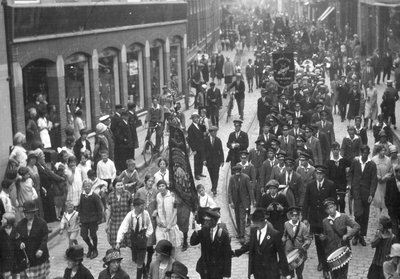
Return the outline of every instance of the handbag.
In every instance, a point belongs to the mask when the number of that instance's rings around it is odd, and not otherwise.
[[[13,268],[15,273],[18,273],[23,271],[30,267],[30,264],[29,259],[25,251],[25,249],[19,249],[16,251],[19,251],[15,258],[15,260]]]

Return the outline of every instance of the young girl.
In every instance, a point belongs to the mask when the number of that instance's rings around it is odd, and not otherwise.
[[[131,194],[135,194],[138,189],[140,188],[139,185],[139,177],[138,173],[135,168],[136,166],[135,160],[131,159],[126,160],[127,169],[122,172],[118,177],[123,183],[125,187],[125,190],[128,190]]]
[[[64,204],[65,204],[68,190],[67,189],[67,185],[66,180],[64,180],[59,182],[55,182],[53,185],[53,189],[54,199],[55,209],[56,215],[58,220],[61,221],[62,216],[61,214]],[[66,178],[65,177],[65,166],[61,163],[56,163],[55,167],[56,171],[55,172],[58,176]]]
[[[61,229],[59,233],[61,235],[63,234],[64,230],[66,230],[68,235],[69,243],[69,247],[71,247],[78,244],[77,237],[78,237],[79,229],[78,212],[74,209],[74,205],[71,201],[67,201],[65,205],[66,205],[66,211],[63,216],[61,220],[60,227]]]
[[[18,173],[21,177],[20,179],[16,181],[17,191],[17,199],[19,207],[19,211],[24,219],[23,207],[22,206],[25,201],[30,200],[36,200],[38,197],[37,193],[34,187],[33,181],[30,177],[29,169],[26,167],[20,167],[18,171]]]
[[[71,201],[75,207],[77,207],[79,203],[80,196],[82,192],[82,176],[81,171],[80,169],[76,167],[76,157],[71,155],[68,159],[68,169],[66,169],[66,176],[68,193],[67,194],[67,199]]]
[[[82,176],[82,180],[84,180],[88,178],[87,175],[87,173],[91,168],[90,152],[89,150],[85,150],[82,154],[81,156],[81,160],[78,166],[76,167],[79,168],[81,170]]]
[[[383,264],[387,256],[390,252],[390,248],[395,242],[396,236],[390,231],[388,230],[392,228],[392,224],[390,218],[386,216],[381,216],[379,219],[379,226],[374,238],[371,243],[372,248],[376,248],[373,260],[369,269],[367,277],[369,279],[384,279],[383,268]]]

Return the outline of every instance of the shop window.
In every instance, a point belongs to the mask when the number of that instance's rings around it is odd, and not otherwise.
[[[31,103],[34,103],[37,94],[40,93],[43,95],[45,100],[48,100],[48,91],[47,68],[50,62],[46,60],[38,60],[28,64],[28,65],[23,68],[23,84],[24,104],[25,106]]]
[[[178,93],[182,93],[182,84],[181,51],[181,43],[180,38],[176,36],[172,38],[170,49],[170,74],[169,87],[174,90]]]
[[[67,120],[69,124],[73,125],[75,112],[80,109],[83,113],[82,118],[84,122],[87,129],[92,129],[91,116],[91,103],[90,96],[89,73],[89,64],[88,57],[83,54],[78,54],[72,55],[65,60],[65,76],[66,100]]]
[[[143,60],[143,50],[142,46],[136,44],[132,44],[127,50],[127,70],[128,90],[128,94],[130,101],[136,104],[136,109],[139,110],[144,109],[144,74],[145,72],[143,66],[144,65]]]
[[[163,58],[164,60],[163,51],[163,43],[157,40],[155,41],[154,41],[151,48],[150,49],[150,63],[151,85],[151,95],[154,96],[160,96],[161,92],[161,88],[163,87],[164,83],[164,73],[163,69],[164,63]]]
[[[101,115],[111,114],[115,105],[121,103],[120,96],[119,84],[118,61],[118,53],[115,49],[108,48],[99,53],[99,83],[100,105]]]

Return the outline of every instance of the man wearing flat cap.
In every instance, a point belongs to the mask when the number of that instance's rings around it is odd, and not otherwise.
[[[360,153],[360,149],[362,145],[361,140],[355,133],[355,127],[353,126],[349,126],[347,130],[348,130],[348,135],[343,138],[341,146],[341,153],[344,157],[349,159],[352,160],[356,157],[358,157]]]
[[[306,144],[305,142],[306,147],[312,151],[313,157],[313,162],[316,164],[323,164],[324,162],[322,157],[322,153],[321,146],[319,139],[313,136],[314,128],[310,125],[306,126],[305,130]]]
[[[261,200],[260,207],[266,210],[269,215],[268,220],[273,226],[280,234],[282,237],[284,230],[284,224],[287,220],[287,211],[289,207],[288,201],[286,197],[282,192],[278,192],[279,190],[279,182],[273,179],[265,185],[265,192],[268,192],[262,196]]]
[[[264,147],[264,141],[262,140],[257,140],[255,141],[256,147],[249,150],[249,157],[248,159],[251,164],[255,167],[256,175],[257,182],[260,176],[260,173],[263,162],[266,160],[267,156],[267,152],[265,148]]]
[[[255,279],[279,279],[281,274],[287,279],[291,278],[288,265],[287,258],[285,254],[280,233],[272,227],[272,226],[266,219],[265,212],[262,208],[257,208],[252,215],[252,220],[253,224],[250,230],[250,241],[245,243],[239,249],[232,251],[234,256],[239,257],[247,252],[249,253],[248,278],[250,278],[252,274]]]
[[[248,134],[246,132],[242,131],[241,130],[242,125],[243,121],[238,119],[233,121],[234,123],[235,131],[229,134],[227,145],[227,146],[229,150],[227,157],[226,162],[231,162],[231,170],[240,160],[239,155],[240,151],[246,150],[249,146]]]
[[[215,196],[217,193],[217,189],[219,176],[219,172],[220,168],[224,165],[224,154],[221,139],[217,135],[218,127],[212,125],[209,129],[209,135],[205,138],[204,143],[204,148],[203,163],[207,168],[209,173],[212,186],[211,190]]]
[[[260,131],[259,134],[261,134],[263,130],[263,127],[266,117],[270,112],[270,105],[272,102],[271,98],[268,97],[266,89],[262,88],[261,91],[261,97],[258,99],[257,104],[257,118],[259,122]]]
[[[336,201],[334,198],[326,198],[323,203],[324,209],[328,215],[323,221],[323,234],[321,234],[319,238],[324,242],[325,251],[325,255],[328,257],[335,251],[340,247],[346,246],[350,248],[350,239],[356,235],[360,229],[360,225],[347,215],[343,213],[339,213],[337,210]],[[348,263],[335,270],[331,270],[331,279],[338,279],[347,278],[349,263]],[[347,230],[349,226],[351,229]]]
[[[229,179],[228,186],[228,201],[231,208],[234,209],[235,215],[235,219],[237,230],[237,237],[240,242],[244,242],[245,231],[246,221],[246,212],[251,209],[251,206],[254,206],[255,202],[254,196],[251,185],[249,177],[245,174],[241,173],[242,168],[240,165],[236,165],[232,168],[233,174]]]
[[[316,179],[307,184],[304,202],[302,206],[302,212],[303,222],[308,226],[310,226],[310,233],[315,234],[315,242],[317,250],[318,260],[318,271],[323,271],[325,278],[329,278],[329,268],[326,261],[328,255],[325,255],[323,244],[319,235],[323,233],[323,219],[327,217],[328,215],[324,209],[323,202],[325,199],[330,198],[336,199],[336,188],[332,181],[325,178],[327,168],[323,165],[315,165],[316,173]]]
[[[205,212],[203,227],[199,231],[195,230],[190,239],[190,245],[195,246],[201,243],[201,256],[197,262],[196,266],[196,270],[203,279],[210,278],[221,279],[231,277],[231,268],[232,262],[230,238],[229,233],[217,225],[220,217],[218,213],[210,209]]]
[[[298,166],[296,170],[297,173],[302,177],[303,187],[306,187],[307,184],[313,180],[314,180],[315,174],[315,168],[309,163],[312,162],[311,157],[308,153],[307,153],[303,151],[299,153],[299,156],[296,162],[295,166]]]
[[[393,124],[395,130],[396,128],[396,120],[395,111],[396,103],[399,99],[399,94],[397,90],[393,87],[393,83],[390,79],[387,82],[387,87],[384,92],[382,97],[382,101],[381,105],[380,105],[384,115],[384,119],[388,121],[389,117],[391,119],[391,123],[388,125]]]
[[[282,135],[278,137],[278,139],[281,143],[280,145],[281,149],[285,151],[288,155],[289,156],[293,156],[294,154],[294,150],[296,146],[296,142],[294,136],[290,135],[290,126],[288,123],[284,123],[281,125],[282,131]]]
[[[271,141],[274,139],[276,139],[276,136],[270,133],[271,127],[271,122],[268,120],[266,120],[262,125],[262,133],[258,136],[257,140],[263,140],[264,142],[264,148],[266,149],[271,146]]]
[[[339,114],[341,118],[341,122],[344,122],[346,114],[347,108],[347,106],[348,94],[350,90],[350,86],[346,81],[346,76],[342,74],[341,79],[338,83],[337,87],[338,97],[338,104]]]
[[[222,100],[221,93],[220,89],[216,87],[214,82],[210,82],[210,87],[207,92],[208,110],[208,111],[210,115],[211,122],[213,126],[219,126],[219,110],[222,106]]]

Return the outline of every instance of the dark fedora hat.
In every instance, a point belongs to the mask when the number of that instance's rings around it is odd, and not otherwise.
[[[38,209],[35,202],[32,200],[28,200],[23,203],[23,212],[26,213],[34,212],[38,211]]]
[[[254,214],[250,215],[250,219],[254,222],[255,221],[262,221],[266,219],[267,218],[265,210],[261,208],[257,208],[253,213]]]
[[[173,273],[179,276],[184,279],[189,279],[188,275],[187,277],[188,272],[188,268],[182,263],[178,261],[175,261],[172,265],[172,270],[170,271],[168,271],[164,274],[168,277],[171,277],[172,273]]]
[[[65,257],[70,260],[75,261],[82,260],[84,257],[84,250],[83,246],[79,245],[74,245],[66,250],[66,254]]]

